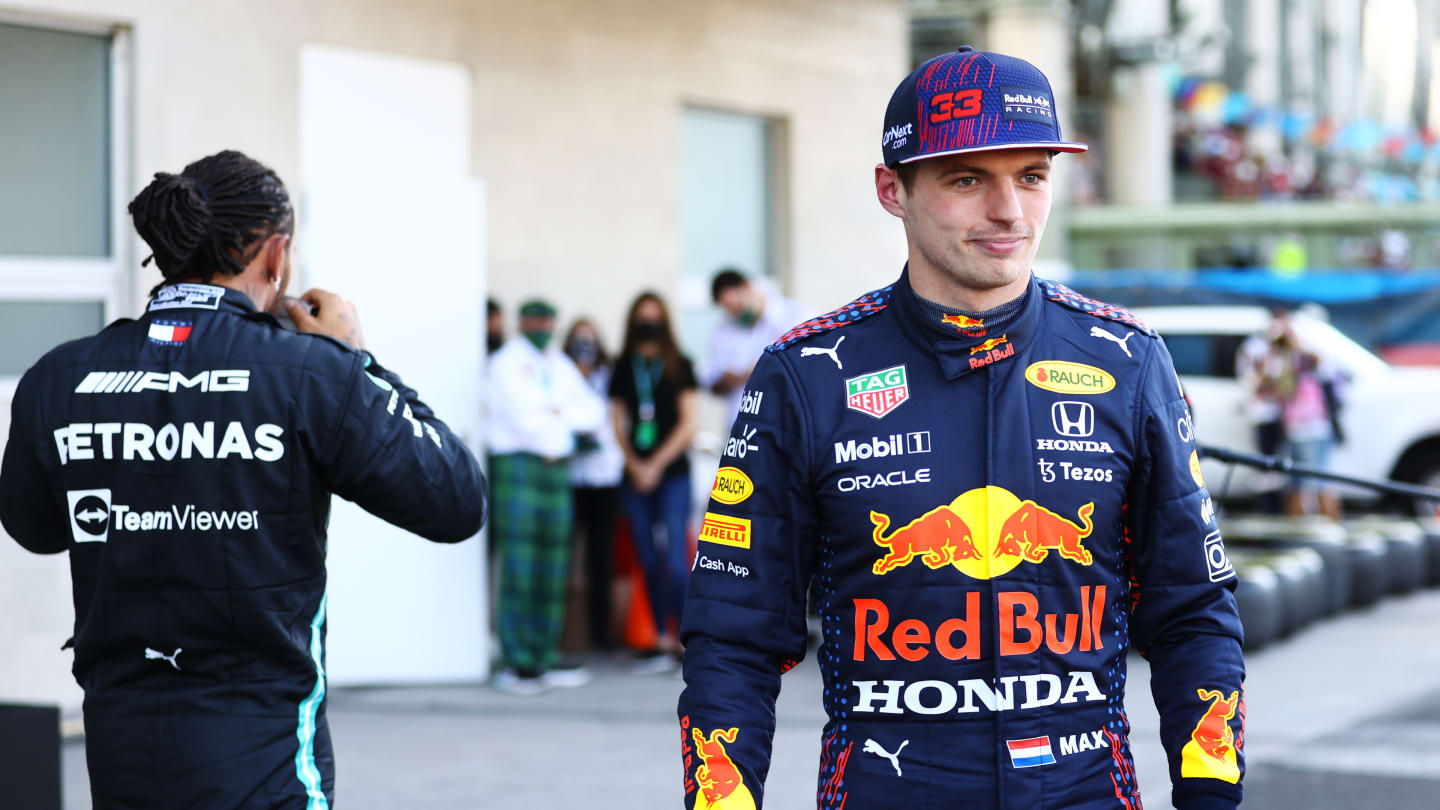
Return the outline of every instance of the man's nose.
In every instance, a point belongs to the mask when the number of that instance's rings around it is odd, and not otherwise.
[[[1003,181],[992,184],[987,199],[987,209],[986,213],[989,219],[996,222],[1013,223],[1019,222],[1023,215],[1016,186],[1012,181]]]

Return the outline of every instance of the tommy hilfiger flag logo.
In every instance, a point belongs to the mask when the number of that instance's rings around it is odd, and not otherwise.
[[[178,345],[184,343],[190,335],[193,329],[193,324],[173,321],[155,321],[150,324],[148,331],[148,340],[164,345]]]
[[[1013,767],[1022,768],[1053,764],[1057,761],[1052,752],[1049,736],[1040,737],[1017,740],[1006,740]]]

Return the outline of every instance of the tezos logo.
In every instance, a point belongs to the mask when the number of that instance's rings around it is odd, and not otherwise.
[[[73,540],[77,543],[96,542],[106,542],[108,538],[112,495],[110,488],[87,490],[73,490],[67,492]]]

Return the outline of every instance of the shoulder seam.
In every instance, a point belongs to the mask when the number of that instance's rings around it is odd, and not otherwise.
[[[863,295],[840,307],[795,326],[765,349],[770,352],[780,352],[799,341],[812,336],[844,327],[877,314],[887,307],[894,285],[892,284]]]
[[[1135,329],[1151,339],[1157,337],[1157,333],[1126,308],[1087,297],[1060,283],[1042,279],[1038,281],[1046,299],[1072,310],[1100,319],[1112,321]]]

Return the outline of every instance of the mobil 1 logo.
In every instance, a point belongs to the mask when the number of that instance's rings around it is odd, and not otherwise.
[[[834,443],[835,463],[843,463],[895,456],[929,453],[931,449],[931,435],[929,431],[897,433],[886,436],[874,436],[862,441],[851,440]]]

